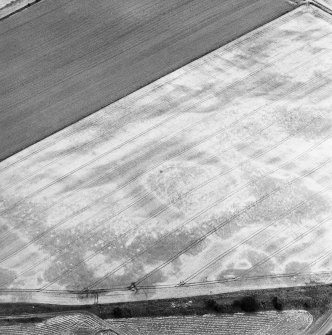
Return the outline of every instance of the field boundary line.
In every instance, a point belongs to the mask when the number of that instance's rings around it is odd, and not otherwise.
[[[247,281],[268,278],[287,278],[299,275],[299,276],[318,275],[320,274],[325,275],[332,275],[332,270],[324,270],[320,271],[279,273],[263,275],[257,275],[245,277],[240,280],[233,278],[229,279],[209,280],[190,282],[180,285],[177,283],[169,284],[143,285],[139,286],[139,289],[147,289],[145,290],[153,289],[166,289],[186,287],[201,286],[207,286],[213,284],[224,283],[243,280]],[[14,288],[0,289],[0,294],[13,293],[37,293],[50,294],[69,295],[75,294],[80,296],[107,293],[115,292],[128,291],[128,286],[116,286],[109,288],[102,288],[90,290],[68,289],[50,289],[41,291],[39,288],[30,289],[18,288]]]

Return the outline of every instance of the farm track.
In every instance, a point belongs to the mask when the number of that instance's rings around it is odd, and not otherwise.
[[[324,11],[330,15],[332,15],[332,2],[329,2],[329,0],[325,1],[323,0],[317,1],[313,0],[312,2],[311,0],[311,4]]]
[[[1,52],[0,59],[8,65],[0,71],[1,84],[0,95],[2,102],[0,114],[0,126],[2,130],[0,137],[1,160],[132,92],[137,89],[204,54],[289,11],[292,7],[284,1],[250,1],[246,0],[230,1],[180,1],[156,2],[151,0],[129,1],[118,3],[101,1],[56,1],[56,5],[50,0],[41,2],[0,22],[0,45],[5,52]],[[130,12],[124,12],[124,8],[130,8]],[[16,80],[18,72],[20,80]],[[237,30],[231,29],[235,25]]]

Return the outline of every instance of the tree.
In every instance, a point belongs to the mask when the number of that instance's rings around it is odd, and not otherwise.
[[[132,316],[132,314],[131,310],[125,307],[123,308],[119,307],[115,307],[113,310],[113,316],[116,318],[128,318]]]
[[[259,304],[255,298],[256,297],[248,296],[247,297],[243,297],[239,302],[239,307],[240,307],[242,311],[249,313],[253,313],[258,311],[259,309]]]
[[[275,309],[279,311],[281,311],[283,308],[282,303],[277,299],[279,298],[275,297],[272,299],[272,303]]]
[[[122,318],[123,316],[123,312],[121,308],[119,307],[115,307],[113,310],[113,316],[116,318]]]
[[[212,310],[219,313],[219,312],[223,312],[223,307],[218,304],[214,299],[210,299],[206,301],[206,307],[210,310]]]

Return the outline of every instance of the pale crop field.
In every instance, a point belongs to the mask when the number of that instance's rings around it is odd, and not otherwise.
[[[332,265],[331,186],[331,131],[332,27],[330,18],[318,9],[301,7],[266,26],[195,61],[0,163],[0,289],[12,288],[49,290],[115,288],[124,289],[134,281],[139,288],[144,286],[220,282],[219,290],[250,285],[264,288],[270,278],[276,276],[278,285],[288,285],[292,278],[300,285],[313,279],[330,281],[330,276],[314,276],[323,271],[329,274]],[[256,276],[263,280],[255,282],[248,280]],[[150,294],[158,298],[157,290]],[[198,291],[193,288],[191,295]]]

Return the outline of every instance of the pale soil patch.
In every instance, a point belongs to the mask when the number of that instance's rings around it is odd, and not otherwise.
[[[0,242],[6,247],[0,250],[0,268],[4,263],[8,272],[5,285],[18,288],[69,289],[126,287],[135,280],[142,286],[219,281],[215,286],[173,288],[148,292],[149,298],[214,293],[242,288],[299,285],[312,281],[329,282],[330,276],[319,276],[322,271],[331,271],[331,184],[331,132],[332,26],[329,18],[319,10],[302,8],[182,68],[70,127],[73,135],[67,139],[68,129],[32,147],[0,164],[1,228]],[[134,294],[126,291],[118,296],[110,294],[102,299],[143,299],[145,293]],[[37,293],[35,300],[44,300],[44,293]],[[69,301],[71,297],[60,296],[58,301]],[[18,243],[13,238],[17,234],[23,238]],[[275,273],[287,276],[273,279]],[[261,275],[256,281],[247,279]],[[238,281],[227,282],[230,277]]]

